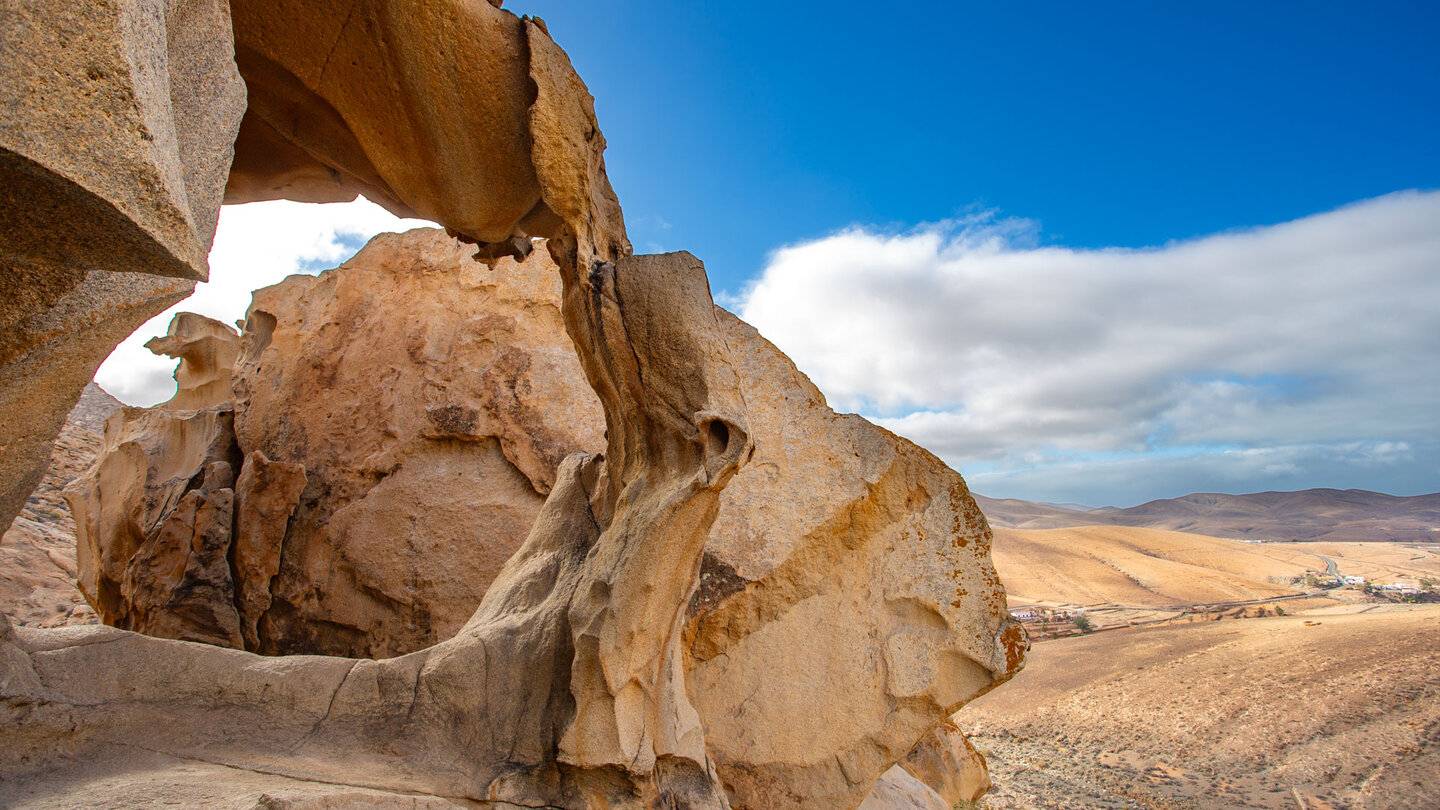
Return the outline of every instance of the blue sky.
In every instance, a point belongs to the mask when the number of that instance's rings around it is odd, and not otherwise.
[[[1440,3],[1351,3],[791,3],[756,6],[695,2],[507,0],[505,8],[542,17],[591,89],[609,146],[607,161],[637,252],[688,250],[705,260],[718,298],[785,350],[840,410],[858,411],[939,454],[984,495],[1119,506],[1198,491],[1242,492],[1324,486],[1414,494],[1440,490],[1440,204]],[[233,321],[255,285],[336,264],[370,233],[407,226],[372,206],[261,204],[225,209],[211,260],[213,281],[181,306]],[[167,313],[121,347],[97,379],[128,402],[163,400],[169,366],[140,349],[147,333],[163,332]]]
[[[1370,2],[1077,3],[1073,2],[787,3],[753,6],[700,2],[508,0],[506,8],[543,17],[590,87],[610,146],[606,159],[636,245],[689,250],[706,261],[715,287],[734,292],[763,268],[768,251],[854,224],[902,227],[949,218],[976,206],[1039,222],[1041,241],[1074,247],[1155,246],[1232,229],[1283,222],[1402,189],[1440,187],[1440,4]]]

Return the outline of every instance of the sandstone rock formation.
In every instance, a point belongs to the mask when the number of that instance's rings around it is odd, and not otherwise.
[[[979,800],[992,786],[986,761],[970,743],[953,720],[945,720],[916,745],[898,766],[931,789],[945,801],[945,806],[966,806]]]
[[[580,323],[607,323],[604,334],[596,330],[589,376],[607,381],[605,403],[610,435],[605,459],[577,454],[567,459],[526,543],[507,565],[466,627],[454,639],[412,655],[381,662],[320,658],[236,660],[239,653],[123,634],[100,646],[108,649],[97,659],[95,638],[5,645],[2,684],[11,706],[26,707],[27,723],[7,757],[25,758],[70,738],[72,711],[85,713],[86,739],[122,741],[161,725],[167,732],[155,747],[245,767],[284,760],[287,771],[324,779],[526,805],[638,807],[661,799],[683,807],[727,807],[684,687],[680,632],[719,492],[751,451],[740,399],[699,263],[684,253],[660,257],[623,258],[594,275],[595,293],[578,288],[565,300]],[[116,692],[86,675],[102,664],[112,671],[139,668]],[[662,561],[689,571],[660,588],[652,575]],[[262,732],[237,739],[227,731],[247,715]],[[101,711],[83,712],[99,696]]]
[[[234,452],[233,404],[216,402],[218,377],[227,389],[240,336],[224,324],[186,312],[173,318],[167,337],[151,341],[152,347],[182,358],[175,374],[179,389],[171,401],[156,409],[124,407],[106,419],[103,450],[94,469],[65,492],[76,520],[78,585],[104,622],[156,636],[240,646],[241,639],[228,560],[235,503],[235,479],[241,462]]]
[[[229,443],[224,453],[238,461],[232,527],[225,532],[245,649],[271,654],[310,653],[384,658],[421,649],[453,636],[470,617],[490,583],[525,538],[566,454],[603,449],[603,416],[563,328],[558,271],[545,250],[534,254],[523,266],[506,257],[489,266],[471,260],[472,250],[434,229],[381,236],[345,266],[317,277],[298,275],[256,293],[247,321],[244,362],[234,370],[240,343],[228,326],[187,313],[178,314],[167,337],[146,345],[180,358],[178,394],[152,415],[132,409],[116,429],[104,457],[146,448],[149,479],[176,464],[175,423],[191,428],[179,435]],[[110,519],[99,519],[109,501],[137,488],[115,483],[117,460],[98,467],[77,499],[84,559],[133,554],[132,527],[163,519],[177,502],[170,491],[152,487],[153,503],[131,503]],[[206,414],[175,414],[200,407],[234,414],[234,428],[215,435],[199,427]],[[183,636],[173,627],[162,635],[241,646],[240,638],[197,629]],[[105,611],[106,622],[133,629],[120,612]],[[180,476],[189,482],[198,472],[196,456]],[[241,395],[237,408],[231,399],[231,373]],[[137,442],[137,430],[168,434]],[[95,583],[86,581],[84,590],[97,599]]]
[[[599,406],[561,332],[559,284],[547,250],[536,251],[524,263],[475,264],[464,247],[434,230],[378,237],[347,265],[317,277],[297,276],[257,293],[245,331],[246,356],[238,372],[237,448],[246,460],[237,492],[251,491],[247,472],[286,464],[309,483],[292,483],[269,517],[242,506],[236,510],[235,574],[250,650],[328,653],[349,642],[351,654],[394,655],[441,641],[464,623],[504,561],[522,543],[563,455],[601,443]],[[700,716],[726,786],[749,806],[770,806],[782,792],[804,806],[837,806],[862,799],[874,774],[902,756],[951,707],[1013,668],[1016,642],[988,558],[988,533],[959,477],[927,453],[855,416],[838,416],[785,356],[735,317],[716,309],[759,449],[722,495],[706,545],[700,588],[687,609],[687,640]],[[956,790],[963,737],[932,740],[918,775],[951,801],[976,789]],[[851,695],[845,719],[815,715],[815,694]],[[418,617],[443,635],[405,634]],[[306,493],[286,526],[300,486]],[[374,396],[377,378],[390,395]],[[272,529],[242,529],[247,520]]]
[[[50,445],[84,386],[114,346],[146,320],[190,293],[194,280],[206,278],[206,261],[231,160],[231,147],[245,107],[245,90],[234,64],[229,8],[222,0],[146,0],[69,4],[32,0],[6,0],[0,4],[0,54],[0,208],[0,462],[0,526],[7,527],[43,473]]]
[[[400,215],[431,219],[479,244],[487,255],[528,253],[528,236],[557,236],[563,221],[579,228],[582,252],[592,243],[608,255],[608,239],[628,252],[619,206],[603,171],[604,138],[597,127],[590,95],[541,21],[501,11],[499,2],[439,0],[367,0],[282,6],[273,0],[233,0],[237,63],[249,89],[249,105],[226,194],[228,203],[281,198],[315,201],[349,200],[362,193]],[[447,47],[433,47],[438,35]]]
[[[599,452],[604,446],[604,418],[563,327],[558,271],[545,250],[521,265],[506,257],[488,266],[471,260],[472,250],[434,229],[381,236],[343,267],[316,277],[296,276],[257,292],[247,318],[244,357],[236,377],[238,450],[246,457],[302,466],[309,479],[291,521],[268,543],[279,561],[255,650],[270,653],[305,652],[381,658],[411,652],[449,638],[468,620],[490,583],[528,534],[563,457],[577,451]]]
[[[396,210],[434,218],[476,245],[476,257],[524,256],[541,235],[560,282],[561,319],[605,417],[604,455],[570,454],[547,479],[548,441],[497,443],[501,457],[544,497],[527,535],[453,639],[383,661],[309,656],[273,658],[102,628],[42,633],[0,621],[0,702],[10,727],[0,764],[13,784],[62,804],[75,797],[54,757],[76,755],[126,769],[155,754],[323,782],[477,802],[493,807],[638,808],[838,807],[859,805],[876,780],[958,705],[1014,674],[1025,646],[987,559],[988,530],[963,485],[928,455],[854,418],[836,417],[799,383],[779,385],[788,401],[747,404],[747,365],[769,384],[781,356],[713,307],[702,265],[688,253],[633,257],[603,163],[604,147],[588,92],[541,23],[467,0],[363,0],[340,7],[234,0],[236,62],[249,87],[249,119],[235,164],[232,200],[273,194],[322,199],[361,187]],[[156,346],[194,364],[187,401],[111,418],[93,497],[76,497],[77,516],[97,543],[80,555],[80,579],[106,618],[151,632],[256,646],[290,607],[284,540],[305,504],[325,497],[309,466],[286,453],[327,453],[347,440],[342,425],[316,444],[284,418],[267,423],[264,397],[299,367],[268,363],[266,350],[287,340],[278,312],[251,311],[235,407],[222,404],[224,351],[185,348],[197,330],[182,328]],[[362,506],[394,477],[390,503],[404,503],[429,485],[392,464],[412,449],[413,409],[362,463],[387,479],[364,489],[353,517],[328,516],[332,534],[389,512]],[[426,442],[471,441],[482,414],[424,387]],[[94,47],[160,47],[159,11],[117,33],[84,16]],[[716,523],[725,489],[753,457],[752,506]],[[166,54],[177,64],[196,54],[182,46],[208,29],[177,23]],[[195,119],[234,126],[222,86],[196,91],[217,106]],[[76,222],[86,203],[48,189],[42,196]],[[137,229],[167,209],[154,200],[119,218]],[[843,723],[812,705],[815,694],[843,696]],[[197,141],[206,155],[223,154],[231,141],[212,129]],[[26,5],[26,24],[63,32],[69,16],[49,20]],[[99,171],[124,186],[137,159]],[[336,313],[359,321],[376,302],[356,301]],[[36,86],[39,62],[15,76],[25,93]],[[77,145],[52,126],[44,144],[63,150]],[[198,168],[197,211],[215,187]],[[344,379],[339,366],[310,378],[324,387]],[[58,278],[55,260],[38,260],[36,277]],[[69,89],[81,83],[73,64],[56,71]],[[53,331],[62,349],[78,345],[69,326]],[[781,441],[755,449],[758,424]],[[406,351],[439,351],[444,344],[406,341]],[[19,313],[56,317],[47,300]],[[202,244],[210,235],[198,214],[190,228]],[[390,549],[375,546],[349,561],[373,560]],[[183,72],[169,71],[170,87],[190,88]],[[771,531],[775,512],[795,535]],[[283,146],[268,164],[256,147]],[[191,109],[173,100],[157,118]],[[501,427],[525,422],[499,408]],[[814,478],[782,480],[784,466]]]
[[[361,190],[393,211],[427,217],[476,242],[484,255],[525,254],[531,236],[577,236],[577,262],[629,253],[620,208],[602,168],[604,144],[588,93],[541,23],[474,0],[376,0],[296,6],[268,0],[148,0],[61,8],[45,0],[6,0],[0,150],[0,232],[6,269],[0,292],[0,524],[7,525],[42,475],[50,442],[98,364],[122,337],[194,288],[186,279],[203,279],[222,193],[232,202],[285,197],[312,201],[351,199]]]
[[[145,344],[146,348],[157,354],[169,356],[180,360],[175,373],[177,393],[161,407],[170,410],[196,410],[229,403],[233,400],[232,379],[239,352],[239,340],[235,330],[226,324],[192,313],[177,313],[172,319],[165,336],[153,338]]]
[[[1008,620],[1003,590],[989,560],[990,532],[961,478],[929,453],[857,416],[834,414],[821,394],[779,351],[733,315],[721,314],[726,336],[734,348],[758,453],[726,491],[711,536],[690,630],[696,694],[714,756],[739,803],[753,807],[853,807],[867,792],[873,779],[902,757],[948,713],[1018,670],[1026,645],[1022,629]],[[815,712],[815,695],[846,694],[846,711],[840,716]]]
[[[885,772],[856,810],[949,810],[960,805],[954,805],[945,801],[933,790],[898,765]]]

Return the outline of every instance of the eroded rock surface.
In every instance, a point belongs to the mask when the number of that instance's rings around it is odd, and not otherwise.
[[[229,562],[235,496],[234,485],[241,458],[234,452],[233,405],[224,398],[240,339],[231,327],[204,317],[183,312],[172,320],[167,336],[150,341],[152,350],[180,358],[175,397],[157,408],[121,408],[106,419],[102,447],[95,466],[64,492],[76,521],[77,584],[104,623],[160,637],[238,646],[241,640]]]
[[[323,653],[351,643],[350,654],[396,655],[444,640],[469,618],[490,582],[527,535],[563,456],[602,445],[601,410],[561,329],[561,291],[547,250],[524,261],[472,262],[468,248],[432,229],[379,237],[347,265],[315,277],[297,276],[257,293],[247,324],[236,425],[246,470],[240,474],[235,576],[248,649]],[[962,767],[963,737],[930,730],[955,707],[1015,669],[1023,641],[1004,617],[1004,599],[989,561],[989,533],[961,479],[930,454],[856,416],[837,415],[791,362],[747,325],[718,308],[715,312],[758,449],[720,497],[684,630],[700,719],[721,774],[741,807],[830,807],[860,801],[877,775],[926,737],[929,754],[913,772],[951,802],[966,792],[942,774]],[[816,713],[815,695],[847,695],[844,714]],[[247,492],[285,490],[271,509],[258,494],[247,508]],[[404,635],[418,618],[438,633]]]
[[[857,810],[951,810],[957,806],[946,801],[933,790],[897,765],[886,771],[876,783],[873,789],[858,806]]]
[[[945,720],[918,743],[900,763],[899,767],[930,788],[946,802],[946,806],[965,806],[977,801],[988,792],[992,785],[987,764],[984,758],[971,744],[953,720]]]
[[[298,465],[308,477],[293,517],[264,542],[245,545],[279,555],[263,617],[258,615],[258,650],[269,653],[303,652],[382,657],[411,652],[451,637],[469,618],[493,579],[525,538],[566,454],[603,449],[604,418],[563,327],[558,269],[543,250],[522,266],[507,258],[488,265],[471,260],[474,250],[434,229],[381,236],[343,267],[315,277],[296,276],[257,292],[246,323],[244,356],[236,378],[238,446],[248,463],[261,454],[272,464]]]
[[[0,690],[28,719],[4,754],[7,767],[23,772],[28,759],[75,744],[73,712],[82,712],[87,744],[148,738],[159,752],[250,768],[261,766],[328,781],[532,806],[637,808],[663,801],[682,807],[728,807],[685,688],[681,632],[719,492],[751,453],[743,404],[698,261],[684,253],[658,257],[623,258],[578,282],[564,300],[592,350],[587,376],[600,381],[610,431],[605,457],[573,454],[564,463],[524,545],[509,561],[464,629],[453,639],[410,655],[378,662],[319,657],[260,659],[244,653],[103,630],[68,637],[20,635],[0,648]],[[660,588],[654,580],[658,562],[679,562],[682,573]],[[91,678],[101,664],[120,678]],[[235,736],[236,724],[256,732]]]
[[[756,457],[727,489],[711,534],[690,631],[697,701],[716,760],[739,804],[755,807],[851,807],[867,794],[876,777],[901,758],[945,716],[1017,671],[1027,645],[1022,630],[1008,619],[1004,593],[989,558],[990,531],[961,478],[933,455],[857,416],[834,414],[820,393],[780,351],[737,318],[723,313],[722,322],[735,355],[757,445]],[[815,712],[816,695],[845,695],[843,713]]]
[[[620,209],[603,169],[604,138],[596,124],[591,96],[540,20],[501,11],[499,2],[436,0],[328,0],[299,7],[270,0],[232,0],[237,62],[249,90],[249,103],[225,197],[229,203],[282,198],[320,202],[350,200],[360,192],[398,214],[434,220],[478,243],[488,256],[527,254],[530,236],[558,236],[562,227],[570,227],[583,254],[594,244],[604,259],[614,247],[628,253]],[[434,47],[438,35],[446,47]]]
[[[85,385],[115,345],[145,321],[190,293],[197,278],[203,280],[236,134],[245,106],[245,90],[234,63],[229,8],[223,0],[148,0],[70,4],[31,0],[5,0],[0,6],[0,164],[0,471],[0,526],[7,527],[43,473],[50,445]]]
[[[453,638],[385,661],[319,656],[274,658],[103,628],[41,632],[0,621],[0,704],[13,722],[0,758],[8,790],[41,791],[69,779],[55,757],[78,756],[121,769],[141,744],[153,754],[319,781],[511,807],[607,808],[844,807],[858,805],[883,774],[956,706],[1014,673],[1024,649],[987,558],[988,531],[960,481],[928,455],[856,419],[834,416],[767,344],[712,306],[702,265],[687,253],[633,257],[603,162],[604,143],[588,92],[541,22],[464,0],[378,0],[299,7],[266,0],[234,0],[236,61],[250,88],[231,198],[342,198],[359,187],[396,211],[434,218],[475,245],[475,257],[525,256],[540,235],[560,283],[560,319],[605,417],[605,453],[559,456],[499,389],[473,409],[454,393],[486,373],[462,366],[447,378],[348,359],[333,327],[374,328],[401,340],[415,367],[485,330],[479,322],[434,338],[420,328],[385,330],[384,299],[307,289],[285,313],[258,304],[248,319],[234,406],[223,403],[222,352],[186,350],[188,328],[156,347],[195,364],[188,402],[112,416],[91,493],[76,496],[77,519],[95,542],[81,548],[79,579],[108,620],[154,633],[264,648],[273,628],[303,629],[330,651],[405,642],[435,628],[375,621],[376,607],[424,604],[416,580],[366,593],[362,577],[406,570],[404,509],[441,488],[447,467],[426,453],[440,445],[505,464],[540,499],[527,533]],[[229,43],[204,4],[79,11],[92,48],[136,48],[210,66]],[[172,88],[193,89],[212,110],[160,98],[155,118],[216,123],[196,143],[227,161],[234,108],[194,73],[168,71]],[[82,286],[43,260],[36,276],[61,291],[23,311],[7,363],[48,339],[43,327]],[[361,397],[312,418],[272,392],[335,392],[349,384]],[[198,168],[191,232],[204,243],[212,176]],[[60,320],[55,347],[84,358],[113,337],[102,331],[86,345]],[[748,504],[724,518],[724,491],[754,469]],[[73,401],[84,362],[63,358],[56,397]],[[53,182],[40,196],[80,222],[88,198],[54,192]],[[524,376],[513,355],[478,346],[507,384]],[[483,416],[533,441],[475,441]],[[154,199],[119,221],[138,228],[172,210]],[[331,538],[290,559],[287,548],[296,527]],[[365,620],[365,634],[315,621],[317,609]],[[175,290],[150,288],[125,300],[136,314]],[[23,64],[15,85],[25,94],[40,86],[41,64]],[[374,394],[399,384],[417,386],[395,411]],[[130,189],[144,155],[103,174]],[[844,696],[842,712],[815,712],[815,696]],[[73,150],[77,141],[52,126],[46,146]],[[55,72],[68,91],[85,85],[68,63]],[[24,24],[64,30],[22,3]],[[145,25],[104,28],[137,8]],[[193,26],[165,16],[198,9]]]
[[[90,474],[65,491],[77,524],[78,585],[105,623],[157,636],[239,646],[240,635],[227,559],[233,515],[235,469],[240,463],[233,453],[233,410],[227,407],[177,413],[162,409],[123,408],[108,419],[101,458]]]
[[[181,312],[173,317],[165,336],[150,339],[144,346],[152,352],[180,360],[175,373],[177,393],[161,406],[169,410],[196,410],[229,403],[233,400],[232,379],[240,347],[238,336],[232,327],[210,318],[192,313]]]

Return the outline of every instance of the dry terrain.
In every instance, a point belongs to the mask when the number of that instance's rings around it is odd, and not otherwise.
[[[1368,601],[1359,590],[1309,588],[1301,581],[1306,573],[1326,573],[1332,562],[1340,575],[1358,575],[1374,581],[1418,581],[1425,578],[1440,579],[1440,550],[1417,544],[1383,543],[1251,543],[1180,532],[1112,526],[1086,526],[1060,529],[995,529],[992,553],[998,571],[1006,587],[1011,608],[1082,609],[1098,628],[1179,619],[1195,606],[1232,606],[1238,603],[1267,602],[1285,614]]]
[[[1299,544],[1254,544],[1179,532],[1111,526],[1086,526],[1072,528],[1040,530],[994,529],[993,557],[1013,607],[1029,604],[1093,606],[1108,605],[1170,607],[1261,599],[1297,594],[1305,589],[1289,584],[1291,579],[1325,567],[1322,560],[1305,552]]]
[[[1431,578],[1440,578],[1440,543],[1426,544],[1317,542],[1303,544],[1303,548],[1333,558],[1345,575],[1358,575],[1373,580],[1393,580]]]
[[[1440,605],[1388,606],[1350,615],[1302,615],[1128,629],[1036,644],[1026,668],[1009,686],[971,704],[956,717],[989,762],[996,786],[981,806],[989,808],[1309,808],[1415,808],[1440,808]]]
[[[1101,525],[1046,529],[996,529],[993,554],[1013,606],[1084,606],[1098,627],[1202,618],[1206,621],[1117,630],[1036,644],[1026,670],[1008,687],[970,706],[957,717],[989,760],[996,787],[980,806],[992,808],[1429,808],[1440,805],[1440,605],[1383,605],[1347,588],[1316,597],[1279,601],[1288,616],[1216,621],[1186,609],[1196,605],[1285,598],[1306,590],[1291,581],[1334,560],[1342,573],[1388,580],[1440,576],[1440,551],[1419,543],[1249,543],[1178,531]],[[74,531],[58,491],[93,460],[103,419],[117,404],[96,388],[87,392],[57,443],[50,474],[0,544],[0,603],[18,624],[56,625],[96,620],[74,586]],[[300,788],[278,779],[252,787],[275,798]],[[351,799],[385,802],[388,797],[355,794]],[[101,790],[123,792],[123,779]]]

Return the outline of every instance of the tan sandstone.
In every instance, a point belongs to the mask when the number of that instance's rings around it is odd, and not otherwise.
[[[0,209],[0,479],[0,526],[8,526],[42,476],[51,443],[98,366],[116,344],[145,321],[191,292],[194,279],[202,279],[231,159],[232,144],[245,107],[245,90],[234,64],[229,9],[221,0],[144,0],[58,4],[41,0],[6,0],[0,4],[0,54]]]
[[[466,621],[491,580],[523,539],[564,455],[602,442],[599,407],[562,332],[559,289],[547,250],[489,266],[471,261],[466,248],[435,230],[380,236],[347,265],[316,277],[298,276],[258,293],[248,319],[236,422],[247,471],[286,463],[310,483],[293,483],[267,534],[255,529],[239,544],[234,558],[263,560],[263,575],[236,570],[247,627],[263,615],[249,648],[326,653],[345,638],[333,630],[345,626],[358,642],[350,654],[393,655],[440,642]],[[951,709],[1014,668],[1019,635],[1003,619],[1003,599],[988,558],[989,534],[959,476],[929,454],[858,417],[837,415],[785,356],[730,313],[716,311],[748,411],[757,454],[720,497],[686,631],[699,712],[720,771],[742,806],[833,806],[863,798],[871,780],[925,736],[930,756],[912,771],[951,801],[977,791],[959,784],[964,738],[945,725],[926,735]],[[815,694],[845,694],[844,717],[815,713]],[[308,489],[286,530],[286,509],[300,486]],[[402,635],[418,615],[436,635]],[[259,519],[241,508],[236,525]],[[378,378],[390,395],[373,396]]]
[[[983,797],[992,786],[987,764],[984,758],[971,744],[953,720],[947,720],[938,726],[915,746],[901,762],[899,767],[932,789],[949,805],[967,806]]]
[[[933,790],[897,765],[886,771],[876,783],[873,789],[858,806],[857,810],[951,810],[956,806],[946,801]]]
[[[102,447],[104,420],[123,405],[94,383],[88,384],[56,440],[44,479],[27,500],[21,513],[0,539],[0,612],[6,613],[17,625],[42,627],[95,623],[99,619],[76,587],[75,525],[61,492],[93,465]]]
[[[307,480],[288,530],[282,522],[266,544],[277,557],[254,649],[270,653],[303,652],[382,657],[411,652],[454,636],[530,529],[564,456],[603,448],[604,419],[564,330],[557,268],[541,250],[522,267],[506,257],[490,266],[470,259],[473,250],[433,229],[379,237],[345,266],[317,277],[297,276],[255,293],[244,336],[244,356],[237,375],[236,434],[248,467],[257,456],[304,470]]]
[[[715,311],[700,262],[688,254],[631,257],[588,91],[540,22],[460,0],[367,0],[341,8],[236,0],[236,54],[262,141],[287,141],[346,186],[362,185],[395,210],[430,216],[473,242],[478,256],[524,255],[542,235],[561,284],[561,319],[606,418],[605,454],[572,454],[559,464],[528,534],[453,639],[382,661],[310,656],[277,658],[101,628],[41,632],[0,621],[0,697],[10,731],[0,762],[10,784],[61,797],[75,784],[56,756],[119,767],[138,745],[164,756],[378,790],[464,799],[501,807],[839,807],[859,805],[877,780],[957,706],[1015,673],[1025,647],[988,561],[988,530],[960,480],[927,455],[854,418],[836,417],[793,392],[785,407],[749,404],[745,368],[768,356],[734,320]],[[246,432],[259,387],[252,378],[236,393],[236,437],[227,444],[227,406],[117,414],[97,474],[100,496],[76,508],[94,536],[124,539],[81,555],[81,577],[103,609],[159,634],[191,632],[230,646],[281,613],[286,564],[267,551],[293,491],[301,491],[291,524],[320,489],[315,471],[283,454],[286,442],[310,452],[334,452],[280,423],[262,437]],[[718,522],[723,494],[747,465],[765,476],[791,463],[787,446],[755,449],[762,429],[813,447],[805,485],[761,478],[752,483],[801,534],[769,537],[763,508]],[[303,189],[319,173],[291,150],[268,169],[236,159],[251,191],[325,195],[333,188]],[[259,517],[246,525],[246,569],[256,578],[235,600],[225,541],[233,543],[242,478]],[[248,324],[243,359],[261,378],[282,322],[264,310]],[[434,439],[465,442],[470,421],[444,410]],[[814,695],[843,696],[843,722],[823,722]],[[434,485],[424,477],[395,485],[399,504]],[[385,453],[366,459],[387,481],[398,478]],[[142,31],[135,43],[158,51],[161,33]],[[124,220],[138,224],[164,209],[157,202]],[[130,33],[98,31],[97,44],[109,47]],[[753,709],[765,722],[742,726],[733,715]],[[525,454],[501,451],[507,463],[524,472]],[[31,87],[39,70],[26,67],[18,86]],[[176,27],[203,41],[204,25]],[[344,314],[362,320],[369,300]],[[824,446],[833,428],[843,449]],[[172,101],[161,116],[189,109]],[[801,718],[801,687],[812,701]],[[738,544],[710,543],[714,531]]]

